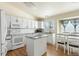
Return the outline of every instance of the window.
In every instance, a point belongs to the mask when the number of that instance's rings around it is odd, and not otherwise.
[[[43,23],[43,29],[44,27],[45,31],[49,31],[51,28],[52,33],[53,32],[55,27],[54,28],[55,21],[53,20],[45,20]]]
[[[61,28],[61,32],[79,32],[79,20],[77,19],[71,19],[69,20],[68,21],[65,26],[66,27],[64,28],[64,26],[62,26],[64,23],[64,22],[61,24]],[[62,20],[65,21],[66,21],[68,20]],[[64,29],[66,30],[62,30],[63,29]]]

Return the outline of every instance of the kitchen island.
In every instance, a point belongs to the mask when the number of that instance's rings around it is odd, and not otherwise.
[[[46,51],[47,53],[47,43],[48,35],[43,33],[32,33],[34,34],[29,34],[25,36],[26,38],[26,49],[29,57],[30,56],[40,56],[44,54]]]

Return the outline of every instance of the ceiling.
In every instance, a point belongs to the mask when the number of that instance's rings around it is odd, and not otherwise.
[[[16,7],[31,15],[35,17],[42,17],[43,18],[47,16],[52,16],[57,15],[68,12],[72,11],[77,10],[79,9],[79,3],[77,2],[17,2],[13,3],[14,2],[10,3],[16,6]]]

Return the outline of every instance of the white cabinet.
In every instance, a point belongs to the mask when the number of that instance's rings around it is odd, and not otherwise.
[[[6,55],[7,48],[6,47],[7,44],[5,38],[6,38],[7,30],[7,29],[6,16],[5,11],[0,9],[0,44],[1,54],[0,55],[2,56]]]
[[[8,44],[7,43],[7,48],[8,52],[10,50],[12,50],[12,45],[11,38],[10,40],[6,40]]]
[[[38,38],[35,38],[37,39],[31,38],[26,37],[27,41],[26,39],[26,49],[29,56],[40,56],[44,54],[47,50],[47,42],[48,36],[44,37]]]
[[[11,16],[11,28],[23,28],[23,18],[21,17]]]
[[[35,51],[34,55],[38,56],[43,55],[46,51],[47,53],[47,37],[42,37],[44,38],[40,38],[36,40],[35,39],[34,46],[34,53]]]
[[[11,16],[11,28],[17,28],[19,26],[18,23],[18,18],[14,16]]]
[[[6,48],[7,43],[6,45],[7,41],[6,43],[2,45],[2,56],[5,56],[7,53],[7,46]]]
[[[23,25],[23,18],[22,17],[18,17],[18,22],[20,26],[20,28],[24,28]]]
[[[55,34],[54,33],[52,34],[47,34],[49,35],[47,41],[47,42],[51,44],[55,44]]]
[[[16,49],[24,46],[24,41],[22,33],[21,35],[19,34],[14,34],[16,35],[12,35],[12,40],[11,38],[12,42],[12,49]]]
[[[9,28],[11,23],[10,24],[11,20],[11,16],[7,15],[6,16],[7,24],[7,28]]]
[[[53,35],[51,34],[47,34],[49,35],[47,41],[48,43],[53,44]]]

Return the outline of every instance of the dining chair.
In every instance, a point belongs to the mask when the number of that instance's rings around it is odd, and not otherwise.
[[[64,48],[64,54],[66,50],[66,44],[67,44],[66,40],[66,36],[64,35],[62,35],[56,34],[56,50],[57,50],[59,46],[63,46]]]
[[[72,52],[78,52],[78,56],[79,54],[79,37],[77,36],[69,36],[68,38],[67,45],[68,55]],[[78,51],[75,51],[76,50]]]

